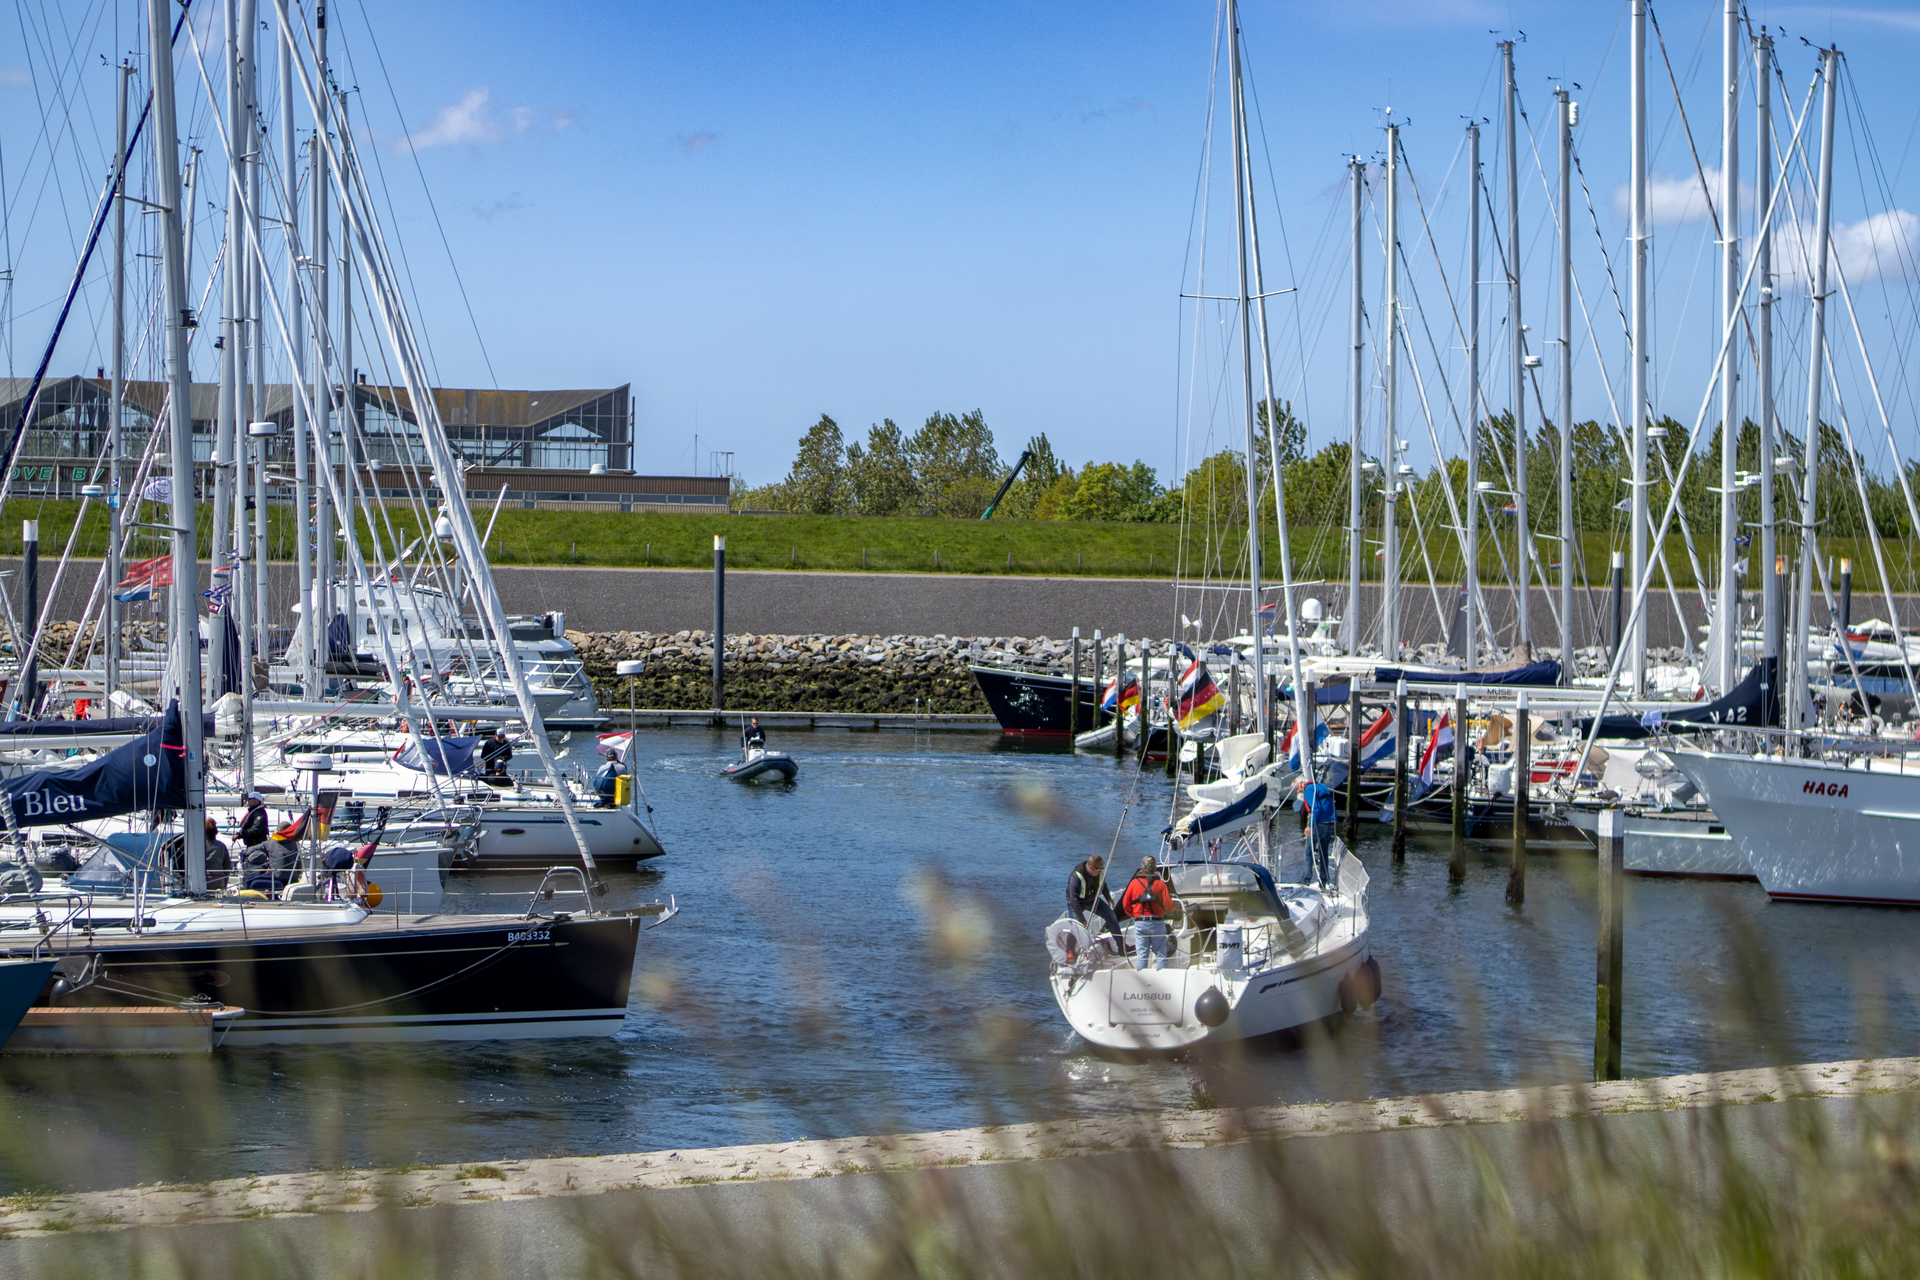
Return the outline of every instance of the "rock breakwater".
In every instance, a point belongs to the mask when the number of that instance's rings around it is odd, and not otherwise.
[[[1027,670],[1067,672],[1071,664],[1071,642],[1043,637],[986,637],[830,634],[730,634],[725,637],[726,702],[731,707],[775,711],[983,714],[990,710],[967,668],[976,664]],[[627,680],[614,674],[617,662],[638,659],[646,663],[646,673],[635,680],[634,697],[638,706],[667,709],[700,709],[711,705],[712,641],[708,632],[686,630],[670,633],[568,631],[606,710],[612,711],[628,703]],[[1091,645],[1083,647],[1083,662],[1091,664]]]

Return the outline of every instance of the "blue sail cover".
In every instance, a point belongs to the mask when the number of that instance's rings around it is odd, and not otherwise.
[[[1546,687],[1559,685],[1561,667],[1558,661],[1548,660],[1503,671],[1481,672],[1460,672],[1387,667],[1376,667],[1372,676],[1376,683],[1391,685],[1403,679],[1411,682],[1461,684],[1475,686]]]
[[[185,750],[177,703],[170,703],[160,725],[139,739],[123,745],[78,768],[38,771],[0,781],[0,819],[8,828],[47,825],[115,816],[138,811],[182,808],[185,804]]]
[[[1674,704],[1675,709],[1657,708],[1641,713],[1624,713],[1603,717],[1598,738],[1639,740],[1660,732],[1678,733],[1729,728],[1778,726],[1781,706],[1775,672],[1777,658],[1765,657],[1753,666],[1739,684],[1722,697],[1707,703]],[[1577,722],[1579,732],[1584,736],[1592,731],[1593,717],[1581,717]]]
[[[396,764],[416,771],[445,775],[460,775],[470,771],[477,748],[482,739],[477,737],[443,737],[414,741],[397,753],[394,758]]]

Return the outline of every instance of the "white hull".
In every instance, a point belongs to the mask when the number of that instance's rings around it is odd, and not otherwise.
[[[1701,790],[1769,895],[1783,899],[1920,905],[1920,775],[1865,770],[1828,762],[1715,754],[1676,749],[1666,754]]]
[[[1653,812],[1636,812],[1630,809],[1622,811],[1624,869],[1634,874],[1755,879],[1751,864],[1718,818],[1707,815],[1670,815]],[[1567,812],[1568,821],[1591,837],[1597,836],[1598,810],[1579,806]]]

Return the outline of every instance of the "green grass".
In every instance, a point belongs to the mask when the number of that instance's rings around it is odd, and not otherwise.
[[[1161,578],[1233,577],[1239,570],[1243,541],[1237,529],[1217,534],[1209,557],[1204,531],[1176,525],[954,518],[590,512],[502,510],[488,547],[491,560],[500,565],[709,568],[716,534],[727,537],[727,564],[742,569]],[[40,519],[42,558],[56,558],[64,547],[80,503],[16,500],[0,522],[0,555],[18,555],[21,544],[19,519]],[[1295,579],[1305,583],[1345,581],[1346,560],[1339,529],[1312,528],[1293,532]],[[1462,580],[1461,556],[1451,537],[1430,529],[1424,549],[1409,533],[1403,539],[1403,581],[1416,586],[1430,579],[1449,584]],[[1856,597],[1880,591],[1870,545],[1863,539],[1829,538],[1821,543],[1823,556],[1853,560]],[[1920,590],[1915,542],[1893,538],[1884,544],[1895,592]],[[269,508],[270,556],[289,561],[306,520],[286,508]],[[1614,543],[1606,533],[1581,534],[1586,582],[1604,587]],[[1502,549],[1509,564],[1514,558],[1512,533],[1482,534],[1481,582],[1503,585]],[[387,555],[417,537],[418,522],[411,511],[393,508],[382,522],[378,549]],[[77,556],[101,556],[106,544],[106,512],[91,505],[74,546]],[[1683,541],[1669,538],[1666,557],[1675,588],[1692,590],[1696,579]],[[137,559],[165,553],[164,534],[156,529],[143,532],[132,554]],[[1559,557],[1558,541],[1541,539],[1536,572]],[[165,510],[145,503],[131,519],[164,524]],[[1278,540],[1265,540],[1266,578],[1276,578]],[[1367,575],[1378,575],[1377,532],[1368,533]],[[201,554],[210,548],[210,509],[200,511]],[[362,520],[361,545],[371,559],[377,549]],[[1701,565],[1711,573],[1711,550],[1702,547]],[[483,529],[491,510],[481,507],[474,516]],[[1784,536],[1780,549],[1792,559],[1793,547]]]

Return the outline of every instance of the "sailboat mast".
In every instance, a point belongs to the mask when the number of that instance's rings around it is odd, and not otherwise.
[[[1478,523],[1481,499],[1479,492],[1479,449],[1481,406],[1479,378],[1480,294],[1480,204],[1481,200],[1480,127],[1477,121],[1468,125],[1470,201],[1466,356],[1468,360],[1466,433],[1467,465],[1465,515],[1463,588],[1465,593],[1463,664],[1466,670],[1474,670],[1478,660]]]
[[[1560,586],[1560,684],[1570,686],[1573,673],[1573,573],[1576,560],[1573,493],[1573,399],[1572,380],[1573,348],[1572,199],[1572,133],[1576,110],[1565,87],[1556,91],[1558,112],[1560,237],[1559,290],[1559,339],[1561,366],[1559,416]]]
[[[282,25],[279,62],[284,193],[288,255],[289,360],[291,371],[291,444],[294,479],[293,519],[295,530],[297,581],[304,593],[312,579],[311,540],[302,526],[310,509],[308,460],[309,430],[306,399],[299,391],[307,382],[306,345],[304,341],[304,292],[300,287],[301,266],[297,252],[298,155],[294,121],[293,32]],[[299,676],[302,699],[312,700],[319,694],[311,664],[311,644],[287,656]],[[309,633],[314,622],[310,615],[307,619]],[[302,610],[311,615],[310,604]]]
[[[341,201],[339,213],[342,232],[342,254],[340,280],[340,326],[338,342],[345,393],[341,408],[340,434],[342,442],[342,499],[345,507],[340,513],[341,527],[349,541],[357,541],[359,503],[356,496],[356,443],[359,423],[357,381],[354,365],[354,324],[352,291],[355,272],[349,229],[352,215],[347,207],[347,192],[351,189],[349,133],[346,92],[337,93],[335,106],[339,117]],[[351,636],[361,635],[357,604],[358,590],[349,577],[345,593],[345,611]],[[369,584],[369,611],[372,616],[373,594]]]
[[[1397,229],[1398,125],[1386,125],[1385,218],[1385,284],[1383,374],[1383,444],[1380,464],[1384,486],[1381,594],[1379,640],[1382,657],[1389,662],[1397,661],[1400,636],[1399,617],[1400,591],[1398,521],[1399,492],[1397,430],[1398,274]]]
[[[197,534],[187,333],[193,324],[184,269],[181,212],[181,190],[171,40],[171,6],[167,0],[148,0],[147,12],[153,99],[155,164],[165,310],[165,364],[169,388],[167,402],[172,479],[171,508],[171,552],[173,580],[170,596],[169,634],[176,655],[171,666],[179,675],[178,695],[184,743],[182,820],[188,885],[197,892],[206,891],[204,765],[200,654],[198,638]]]
[[[1630,571],[1636,592],[1646,576],[1648,559],[1647,374],[1648,357],[1646,113],[1646,0],[1631,0],[1630,35],[1630,255],[1631,345],[1629,390],[1631,422],[1630,497]],[[1632,636],[1624,638],[1631,665],[1633,698],[1646,697],[1645,610],[1635,610]]]
[[[1756,283],[1758,288],[1756,374],[1759,401],[1760,509],[1759,515],[1761,546],[1758,579],[1762,591],[1763,655],[1778,658],[1781,652],[1781,601],[1775,571],[1777,551],[1774,505],[1777,440],[1774,417],[1772,312],[1774,296],[1771,267],[1771,226],[1765,214],[1771,205],[1772,159],[1770,86],[1772,41],[1764,32],[1755,42],[1756,74],[1756,210],[1761,219],[1756,234]]]
[[[1823,84],[1820,167],[1816,212],[1814,272],[1809,347],[1808,408],[1801,467],[1800,556],[1792,663],[1796,678],[1787,685],[1785,704],[1789,730],[1801,729],[1807,702],[1811,674],[1808,663],[1816,539],[1815,532],[1820,415],[1824,368],[1825,318],[1830,250],[1833,150],[1837,72],[1837,48],[1821,50]]]
[[[242,138],[238,0],[227,0],[224,6],[225,134],[228,143],[224,246],[220,260],[222,309],[219,344],[220,351],[218,404],[212,453],[214,487],[210,557],[216,587],[224,574],[226,586],[232,588],[235,570],[229,552],[236,426],[241,409],[239,402],[242,284],[245,236],[239,173]],[[225,650],[217,629],[207,650],[216,689],[225,681]],[[176,474],[174,484],[193,486],[192,471],[184,481]]]
[[[316,108],[312,187],[312,263],[314,275],[314,335],[316,403],[324,419],[312,425],[315,474],[330,467],[333,424],[338,412],[333,388],[334,356],[330,341],[329,264],[330,201],[328,136],[331,126],[326,4],[315,4],[315,93],[311,96]],[[308,580],[307,635],[312,654],[311,671],[322,695],[330,685],[324,674],[329,655],[328,629],[334,614],[333,589],[335,541],[331,485],[322,480],[316,497],[314,531],[316,558],[313,577]]]
[[[125,388],[125,310],[126,276],[125,191],[127,156],[128,89],[133,67],[130,61],[122,61],[118,83],[116,163],[120,168],[115,190],[112,345],[112,384],[108,433],[108,515],[109,529],[106,563],[107,582],[105,656],[108,715],[112,715],[111,698],[119,683],[120,605],[115,593],[122,578],[120,543],[122,519],[120,466]]]
[[[1513,41],[1501,42],[1504,78],[1508,226],[1507,275],[1512,377],[1513,458],[1517,592],[1517,638],[1520,645],[1531,648],[1530,592],[1533,552],[1528,506],[1528,435],[1525,408],[1525,350],[1519,256],[1519,185],[1517,151],[1517,88],[1515,82]]]
[[[1226,0],[1230,63],[1231,101],[1239,320],[1242,355],[1242,387],[1245,418],[1245,471],[1248,524],[1249,585],[1252,617],[1252,663],[1256,685],[1257,731],[1264,736],[1270,731],[1272,711],[1270,682],[1266,673],[1261,616],[1261,544],[1258,519],[1257,445],[1252,370],[1252,315],[1248,253],[1247,198],[1245,167],[1246,137],[1237,0]],[[1142,690],[1142,731],[1144,740],[1146,717],[1146,689]]]
[[[1715,620],[1721,692],[1729,691],[1739,680],[1740,640],[1737,564],[1740,558],[1739,546],[1737,466],[1740,429],[1737,393],[1738,342],[1726,346],[1721,374],[1720,578]],[[1723,25],[1723,128],[1720,202],[1722,295],[1721,300],[1721,327],[1724,334],[1736,324],[1740,305],[1738,143],[1739,86],[1741,65],[1739,0],[1725,0]]]
[[[1351,419],[1349,473],[1349,567],[1347,604],[1341,624],[1341,648],[1350,656],[1357,653],[1359,645],[1359,598],[1364,569],[1364,507],[1363,472],[1359,469],[1363,453],[1364,389],[1364,310],[1363,229],[1364,162],[1356,155],[1349,164],[1352,187],[1351,379],[1350,396]]]

